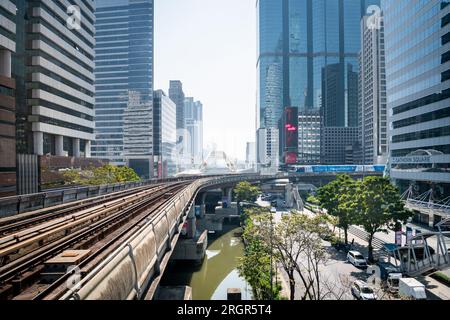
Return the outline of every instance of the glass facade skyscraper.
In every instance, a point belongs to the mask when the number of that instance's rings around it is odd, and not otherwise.
[[[373,28],[371,24],[371,16],[365,16],[361,22],[361,32],[362,46],[360,56],[359,95],[360,111],[358,120],[360,129],[359,135],[360,149],[359,162],[369,165],[374,164],[386,164],[387,158],[388,143],[387,130],[387,110],[386,87],[385,58],[384,29],[383,22],[380,15],[379,27]]]
[[[414,192],[418,194],[433,190],[432,198],[436,201],[450,195],[450,7],[449,1],[435,0],[404,0],[390,1],[382,0],[382,7],[384,15],[386,55],[387,98],[389,118],[390,156],[391,176],[403,190],[412,185]]]
[[[257,114],[257,128],[281,126],[280,119],[284,108],[289,106],[298,107],[299,114],[308,111],[321,111],[323,124],[330,127],[356,127],[358,123],[358,73],[359,69],[358,54],[361,46],[360,35],[360,21],[369,5],[379,4],[379,0],[257,0],[258,26],[258,54],[257,71],[258,77]],[[310,162],[312,159],[303,159],[299,154],[299,162]],[[279,137],[282,145],[284,137]]]
[[[177,172],[176,143],[176,104],[161,90],[156,90],[154,96],[154,103],[153,107],[154,113],[154,127],[153,131],[154,137],[154,154],[157,174],[158,178],[165,178],[174,176]]]
[[[179,129],[184,129],[185,127],[184,105],[185,99],[185,95],[183,91],[183,85],[181,81],[177,80],[171,80],[170,82],[169,95],[170,99],[176,104],[176,128]]]
[[[191,168],[197,168],[201,166],[203,162],[203,106],[200,101],[196,101],[191,97],[185,98],[184,106],[185,128],[188,134],[189,138],[189,149],[188,153],[191,158]]]
[[[151,106],[153,102],[153,56],[154,0],[96,0],[96,19],[95,74],[96,78],[95,87],[96,91],[95,98],[95,142],[92,149],[92,156],[99,158],[109,159],[112,164],[119,165],[126,165],[126,160],[124,153],[124,113],[129,104],[129,93],[138,94],[140,104]],[[154,112],[149,111],[146,113],[150,118]],[[147,122],[152,122],[151,117]]]

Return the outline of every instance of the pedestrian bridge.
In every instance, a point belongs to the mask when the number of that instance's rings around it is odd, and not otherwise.
[[[450,226],[450,217],[436,224],[436,231],[423,232],[410,238],[408,243],[402,247],[392,244],[386,244],[384,250],[388,251],[390,256],[394,258],[394,262],[401,272],[409,276],[414,277],[428,272],[432,270],[443,270],[450,266],[449,246],[450,242],[450,231],[448,231]]]
[[[405,202],[405,207],[411,210],[420,212],[430,217],[430,227],[433,227],[435,223],[440,222],[435,220],[437,216],[439,219],[443,220],[450,217],[450,196],[443,199],[438,200],[433,198],[433,188],[424,193],[416,196],[414,196],[413,187],[411,186],[403,193],[402,198]]]

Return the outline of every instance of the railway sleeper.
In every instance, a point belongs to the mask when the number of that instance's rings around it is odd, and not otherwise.
[[[13,293],[16,297],[18,295],[24,290],[38,281],[40,277],[40,275],[44,267],[42,266],[36,266],[36,267],[29,270],[19,275],[14,279],[10,282],[13,287]]]

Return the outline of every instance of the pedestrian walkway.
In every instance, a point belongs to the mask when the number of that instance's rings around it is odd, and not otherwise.
[[[428,298],[432,300],[450,300],[450,287],[449,287],[442,283],[434,279],[429,276],[419,276],[421,277],[417,277],[417,280],[425,285],[426,287]]]

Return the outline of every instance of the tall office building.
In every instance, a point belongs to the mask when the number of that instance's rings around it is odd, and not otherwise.
[[[262,128],[257,130],[257,139],[258,143],[257,150],[257,157],[258,171],[263,174],[272,174],[278,172],[279,162],[279,130],[276,128]]]
[[[154,127],[153,131],[154,143],[154,160],[156,176],[159,178],[165,178],[174,176],[177,172],[176,153],[176,105],[161,89],[154,92],[154,101],[153,105],[154,115]]]
[[[189,152],[191,159],[191,168],[198,168],[203,162],[203,104],[199,101],[194,101],[194,98],[189,97],[185,99],[184,106],[185,128],[188,134],[189,142],[188,141],[189,148]]]
[[[432,197],[435,201],[450,196],[450,55],[450,6],[448,1],[435,0],[421,1],[402,0],[392,1],[382,0],[382,6],[384,17],[386,55],[387,100],[389,117],[390,157],[389,162],[391,166],[390,174],[403,191],[411,185],[416,195],[433,189]],[[430,215],[430,225],[437,216]]]
[[[89,156],[91,142],[94,138],[94,32],[94,0],[54,1],[50,0],[32,1],[19,0],[15,2],[17,6],[16,35],[16,53],[13,58],[13,76],[16,80],[16,126],[17,152],[27,154],[66,156]],[[73,12],[79,9],[79,21],[71,18]],[[10,1],[6,1],[7,6]]]
[[[353,157],[349,157],[349,148],[352,152],[353,147],[357,144],[359,135],[359,129],[356,127],[325,127],[321,126],[321,163],[327,165],[334,165],[355,164],[347,162],[350,160],[353,161]]]
[[[247,142],[246,145],[246,158],[245,165],[246,169],[255,169],[256,167],[256,146],[255,142]]]
[[[140,92],[129,91],[128,103],[127,107],[124,111],[123,118],[123,154],[126,164],[131,168],[143,179],[149,179],[154,177],[153,164],[153,157],[154,153],[153,146],[153,101],[142,101]]]
[[[176,128],[179,129],[184,129],[185,127],[185,118],[184,114],[185,110],[184,104],[185,100],[185,95],[183,91],[183,86],[180,80],[174,80],[170,81],[169,96],[172,101],[176,104]]]
[[[299,112],[298,129],[298,163],[305,164],[315,164],[320,163],[321,149],[320,151],[321,143],[321,128],[322,124],[321,119],[322,119],[319,110],[307,110]]]
[[[109,159],[112,164],[119,165],[127,165],[127,159],[141,156],[129,154],[135,147],[125,145],[127,141],[124,136],[124,122],[125,110],[134,104],[128,97],[139,95],[139,105],[146,105],[149,109],[153,102],[153,82],[154,0],[96,0],[95,69],[95,136],[96,140],[92,149],[92,155],[97,158]],[[147,123],[152,122],[153,113],[148,110],[142,114],[149,118],[142,120]]]
[[[267,128],[276,124],[280,129],[280,118],[283,113],[283,109],[290,106],[297,107],[300,115],[305,112],[322,110],[324,124],[333,127],[356,127],[358,120],[358,54],[361,47],[360,40],[360,21],[369,5],[378,4],[380,0],[257,0],[258,24],[258,60],[257,64],[258,82],[257,109],[257,128]],[[285,142],[284,130],[280,130],[280,150]],[[317,140],[317,148],[321,147]],[[299,154],[299,162],[303,158]]]
[[[361,32],[362,46],[360,56],[360,76],[359,74],[360,87],[359,94],[360,106],[359,121],[361,149],[360,160],[363,164],[386,164],[388,148],[387,125],[386,77],[385,68],[385,58],[384,27],[382,19],[374,26],[371,17],[367,16],[361,20]]]
[[[16,194],[16,160],[15,156],[16,152],[15,125],[15,81],[12,77],[12,55],[16,50],[16,45],[15,41],[16,37],[16,6],[14,2],[8,0],[0,2],[0,121],[0,197],[12,195]]]

